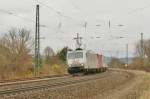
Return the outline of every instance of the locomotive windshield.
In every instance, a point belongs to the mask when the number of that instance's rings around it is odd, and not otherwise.
[[[83,58],[83,52],[71,52],[73,53],[68,53],[68,59],[74,59],[79,58]]]
[[[74,59],[75,56],[74,53],[68,53],[68,59]]]

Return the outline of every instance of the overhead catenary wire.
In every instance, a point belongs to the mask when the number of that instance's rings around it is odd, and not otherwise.
[[[43,6],[44,6],[50,10],[50,13],[52,11],[56,13],[58,16],[66,18],[66,19],[74,21],[75,22],[79,24],[77,25],[83,25],[81,24],[85,21],[81,22],[83,20],[79,20],[64,14],[61,12],[57,10],[52,7],[51,6],[39,1],[37,1],[37,3]]]
[[[124,14],[122,14],[123,16],[121,17],[125,17],[131,14],[144,10],[150,7],[150,4],[147,5],[143,7],[137,8]],[[116,20],[122,16],[116,16],[118,17],[114,17],[109,20]]]
[[[77,20],[69,16],[65,15],[59,11],[53,8],[54,8],[44,3],[37,0],[36,0],[37,3],[42,5],[43,6],[47,7],[49,9],[54,12],[58,15],[62,17],[63,17],[74,21],[77,22]],[[81,23],[83,27],[86,27],[83,24],[85,24],[86,21],[84,21],[79,24],[77,24],[81,26]],[[75,8],[79,10],[79,8],[74,5],[71,1],[70,2],[74,7]],[[81,11],[81,10],[80,10]],[[62,24],[62,23],[61,23]],[[96,26],[96,25],[95,25]],[[59,27],[59,26],[58,27]],[[59,28],[60,29],[60,28]]]
[[[67,0],[72,6],[80,12],[83,16],[84,17],[86,18],[87,17],[84,11],[80,8],[71,0]]]
[[[39,3],[54,11],[56,13],[61,16],[69,19],[74,20],[72,17],[67,16],[63,14],[59,11],[50,6],[47,5],[41,2],[37,1]],[[21,18],[25,20],[34,22],[34,23],[36,22],[30,19],[25,18],[16,14],[13,12],[8,11],[1,9],[0,10],[2,12],[7,13],[11,15],[13,15],[17,17]],[[136,9],[127,13],[127,15],[130,14],[134,13],[140,10],[143,10],[149,7],[150,7],[150,4],[147,5],[147,6],[139,8]],[[116,17],[114,18],[113,18],[110,20],[118,18]],[[78,8],[77,6],[76,8]],[[74,5],[74,7],[75,7],[75,6]]]
[[[125,17],[125,16],[128,15],[129,15],[143,10],[150,7],[150,4],[147,5],[143,7],[137,8],[124,14],[125,15],[121,17]],[[70,2],[74,8],[78,9],[80,11],[82,10],[80,9],[79,9],[80,8],[76,5],[70,0],[67,1],[71,1]],[[110,18],[110,20],[118,20],[116,19],[120,18],[120,16],[118,16],[116,17]],[[83,12],[82,11],[82,13],[83,13]],[[119,25],[118,24],[118,26],[119,26]]]
[[[135,9],[132,11],[130,11],[126,13],[124,14],[127,15],[140,11],[138,10],[144,10],[144,9],[149,7],[150,6],[145,6],[147,7]],[[59,15],[63,17],[65,16],[63,14],[56,10],[55,12]],[[120,18],[120,17],[119,16],[111,19],[109,20],[118,19]],[[59,22],[59,26],[60,28],[62,23],[60,24]],[[117,26],[121,26],[123,24],[119,25],[121,24],[117,25]],[[71,18],[69,16],[69,19],[73,19]],[[124,17],[123,15],[121,18]],[[55,10],[54,7],[53,10]],[[68,18],[68,17],[64,17],[66,18]],[[74,5],[74,7],[75,7],[75,6]],[[77,9],[78,9],[78,8],[77,7]],[[119,38],[120,38],[120,37],[119,36]]]
[[[0,12],[5,13],[9,15],[11,15],[17,17],[21,19],[35,24],[36,22],[34,20],[27,18],[23,17],[19,15],[13,11],[6,10],[2,9],[0,9]],[[49,29],[49,28],[56,31],[57,30],[53,28],[43,24],[40,24],[40,27],[46,28]],[[59,30],[59,31],[65,33],[63,31]]]
[[[41,6],[48,8],[48,11],[51,13],[53,11],[54,13],[56,13],[57,16],[59,17],[62,17],[72,21],[71,20],[77,23],[77,25],[84,26],[82,25],[83,22],[80,21],[80,20],[75,19],[71,17],[70,16],[64,15],[63,13],[57,10],[54,8],[46,4],[45,3],[38,0],[35,0],[36,1],[36,4],[39,4]],[[60,21],[58,25],[58,27],[57,30],[59,30],[61,33],[65,33],[64,31],[63,32],[61,27],[62,27],[63,23],[61,21],[60,18],[59,18]],[[77,21],[79,21],[78,23]],[[55,28],[54,30],[56,30]],[[60,24],[62,24],[60,25]],[[61,26],[61,27],[60,26]]]
[[[15,16],[24,20],[35,23],[35,21],[21,16],[17,14],[12,11],[4,10],[5,9],[0,9],[0,13],[1,12],[11,15]]]
[[[36,22],[32,20],[21,16],[16,14],[16,13],[8,11],[1,9],[0,10],[2,12],[10,14],[8,15],[13,15],[20,18],[24,20],[28,20],[27,21],[35,23]],[[74,21],[74,19],[68,16],[66,16],[59,11],[49,6],[48,7],[59,15],[63,17],[70,18],[68,19],[73,19]],[[142,7],[138,9],[136,9],[132,11],[130,11],[130,13],[133,12],[131,13],[136,12],[139,10],[142,10],[149,7],[150,5],[147,6],[143,7]],[[45,25],[40,25],[46,28],[50,28]],[[55,30],[57,29],[52,29]],[[61,22],[61,24],[62,24],[62,23]],[[62,31],[61,30],[61,32],[62,32]]]

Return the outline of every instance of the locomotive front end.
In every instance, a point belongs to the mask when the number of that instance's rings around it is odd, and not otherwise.
[[[67,63],[69,67],[68,69],[68,73],[72,74],[77,73],[84,72],[84,65],[85,63],[84,54],[83,50],[77,50],[73,51],[68,51],[67,56]]]

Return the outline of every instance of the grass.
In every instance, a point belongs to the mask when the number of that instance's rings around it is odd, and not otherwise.
[[[150,99],[150,73],[145,73],[144,77],[143,78],[143,82],[139,87],[138,91],[140,92],[140,96],[139,99]]]
[[[43,68],[41,70],[41,75],[47,76],[50,75],[60,75],[67,74],[67,66],[64,64],[55,64],[51,65],[47,65],[43,66]]]

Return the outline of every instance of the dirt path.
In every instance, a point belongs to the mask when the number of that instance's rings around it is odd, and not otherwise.
[[[90,99],[141,99],[139,98],[143,95],[140,93],[144,91],[144,89],[142,89],[138,88],[144,85],[142,84],[145,84],[144,77],[146,77],[145,72],[139,71],[132,71],[128,70],[127,72],[129,72],[135,75],[131,78],[133,79],[128,80],[128,81],[121,85],[117,85],[117,87],[113,89],[111,89],[107,91],[105,91],[102,95],[101,93],[96,96]],[[145,99],[150,99],[150,97],[148,98],[142,98]],[[123,69],[122,71],[124,71]],[[150,95],[150,92],[149,93]]]

